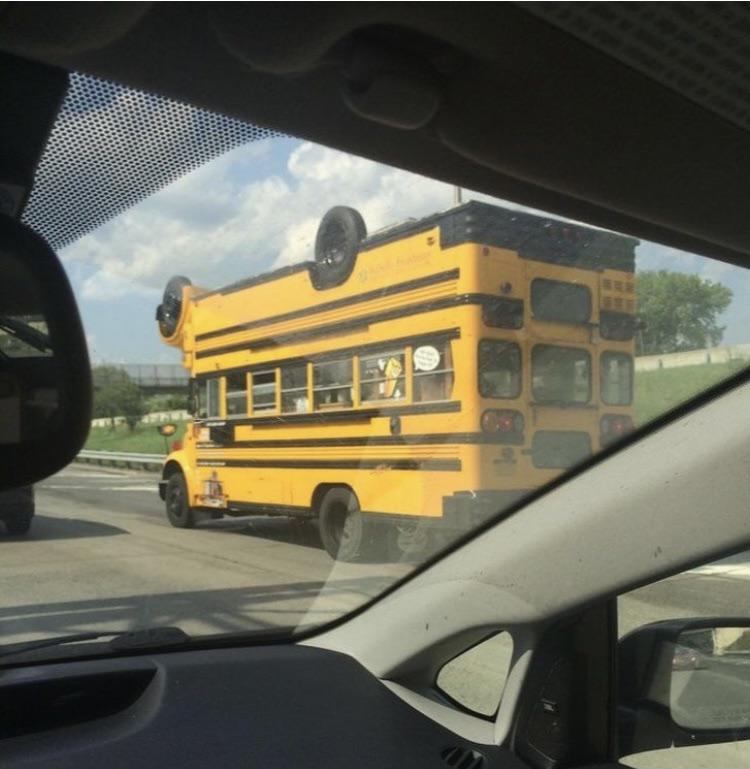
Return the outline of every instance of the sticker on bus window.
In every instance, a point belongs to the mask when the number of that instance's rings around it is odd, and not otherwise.
[[[413,361],[415,370],[420,371],[432,371],[438,367],[440,360],[440,353],[434,346],[422,346],[415,349],[413,355]]]
[[[394,397],[400,377],[403,371],[403,366],[397,357],[392,357],[385,363],[384,370],[385,381],[384,384],[384,395],[388,398]]]

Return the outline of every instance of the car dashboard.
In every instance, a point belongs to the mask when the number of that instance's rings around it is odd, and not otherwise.
[[[295,766],[328,768],[361,766],[394,767],[459,767],[463,769],[522,769],[525,765],[506,748],[468,743],[409,706],[355,660],[341,653],[293,645],[273,645],[251,648],[180,652],[93,660],[7,669],[0,679],[0,765],[57,768],[160,766],[164,769],[214,766],[251,768]]]

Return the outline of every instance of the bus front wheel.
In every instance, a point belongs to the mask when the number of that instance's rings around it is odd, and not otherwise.
[[[363,554],[368,541],[370,527],[361,512],[356,495],[345,487],[335,487],[328,490],[322,498],[319,509],[319,523],[321,539],[325,549],[336,560],[347,562],[353,561]]]
[[[178,528],[192,528],[195,524],[195,519],[193,511],[189,506],[188,501],[188,494],[186,481],[182,473],[178,472],[170,476],[167,483],[165,496],[167,517],[172,526]]]

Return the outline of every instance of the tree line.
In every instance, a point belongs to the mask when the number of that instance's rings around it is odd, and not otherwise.
[[[146,396],[139,387],[126,372],[114,366],[99,365],[92,368],[94,387],[93,417],[109,419],[113,430],[115,426],[115,418],[122,417],[130,430],[134,430],[145,414],[161,411],[181,410],[186,407],[187,391]]]
[[[729,288],[720,283],[701,278],[695,275],[661,270],[639,272],[636,277],[636,295],[638,306],[638,327],[636,335],[636,355],[663,354],[700,349],[721,344],[725,328],[718,321],[731,303],[734,294]]]

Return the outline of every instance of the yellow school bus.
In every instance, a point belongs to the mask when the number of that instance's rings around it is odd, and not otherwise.
[[[217,289],[197,288],[182,276],[171,279],[156,314],[163,342],[180,348],[191,379],[193,421],[165,461],[160,490],[173,526],[191,527],[198,516],[266,514],[318,518],[323,544],[332,556],[349,561],[385,541],[402,549],[417,546],[426,531],[449,537],[468,529],[632,429],[635,239],[474,201],[441,213],[366,236],[363,220],[355,210],[339,206],[326,214],[317,233],[315,259]]]

